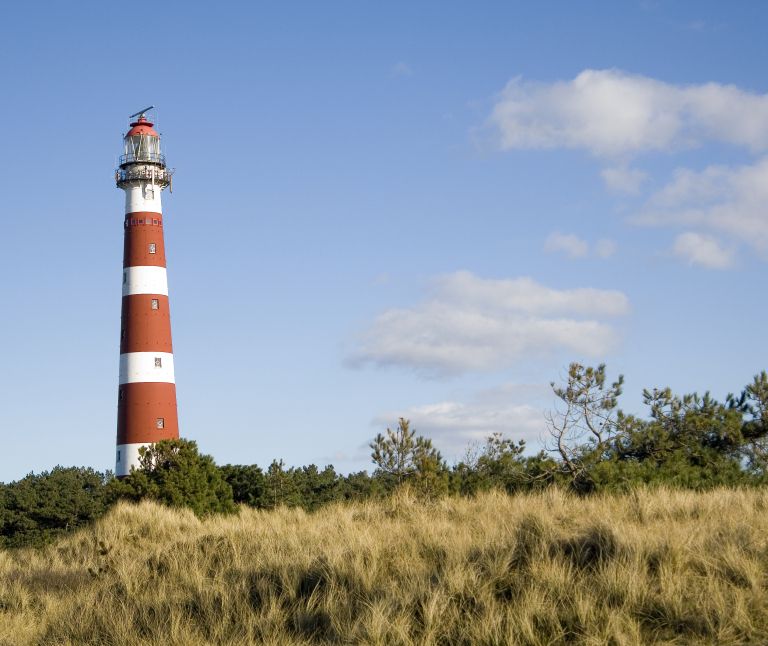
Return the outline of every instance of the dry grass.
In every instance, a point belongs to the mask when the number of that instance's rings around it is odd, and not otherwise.
[[[325,643],[382,644],[764,644],[768,630],[766,575],[768,567],[768,492],[722,490],[706,493],[658,491],[580,500],[555,490],[528,496],[486,495],[475,500],[448,499],[432,503],[417,502],[404,495],[383,503],[331,506],[313,515],[287,508],[265,513],[243,508],[239,515],[199,521],[191,514],[146,503],[139,506],[120,505],[98,524],[40,551],[0,551],[0,644],[165,644],[292,644]]]

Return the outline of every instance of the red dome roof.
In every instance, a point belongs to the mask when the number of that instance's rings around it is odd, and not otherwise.
[[[131,129],[126,133],[125,137],[137,135],[147,135],[157,137],[160,135],[152,128],[153,123],[148,121],[142,114],[137,121],[131,123]]]

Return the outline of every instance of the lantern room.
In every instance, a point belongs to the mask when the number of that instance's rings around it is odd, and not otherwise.
[[[150,183],[164,188],[170,186],[173,170],[166,167],[166,160],[161,151],[160,136],[153,128],[153,123],[147,119],[146,113],[154,107],[153,106],[134,114],[129,119],[136,119],[130,123],[130,128],[123,138],[123,151],[119,158],[119,164],[115,174],[116,185],[121,188],[131,185],[139,185],[145,183]]]
[[[144,114],[141,114],[138,119],[130,124],[131,128],[124,137],[124,151],[120,158],[120,166],[133,163],[149,163],[165,165],[165,160],[160,148],[160,138],[158,134],[153,128],[153,123],[147,120]]]

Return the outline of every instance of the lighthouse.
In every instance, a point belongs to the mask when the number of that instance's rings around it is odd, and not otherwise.
[[[116,461],[116,477],[126,476],[138,463],[140,447],[179,436],[164,239],[164,226],[161,203],[161,193],[171,182],[172,171],[167,168],[160,144],[160,137],[146,115],[151,107],[131,116],[130,128],[124,136],[124,146],[115,175],[116,185],[125,192],[124,245],[122,279],[122,311],[121,316]]]

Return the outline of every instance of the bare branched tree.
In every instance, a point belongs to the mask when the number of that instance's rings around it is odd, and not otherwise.
[[[589,483],[588,467],[602,456],[608,443],[615,438],[619,430],[619,418],[616,409],[622,390],[624,379],[621,374],[610,386],[606,382],[605,364],[601,364],[596,368],[583,366],[577,363],[570,363],[565,387],[551,383],[554,393],[559,400],[554,410],[546,413],[549,440],[545,444],[547,450],[560,456],[563,470],[577,486]]]

